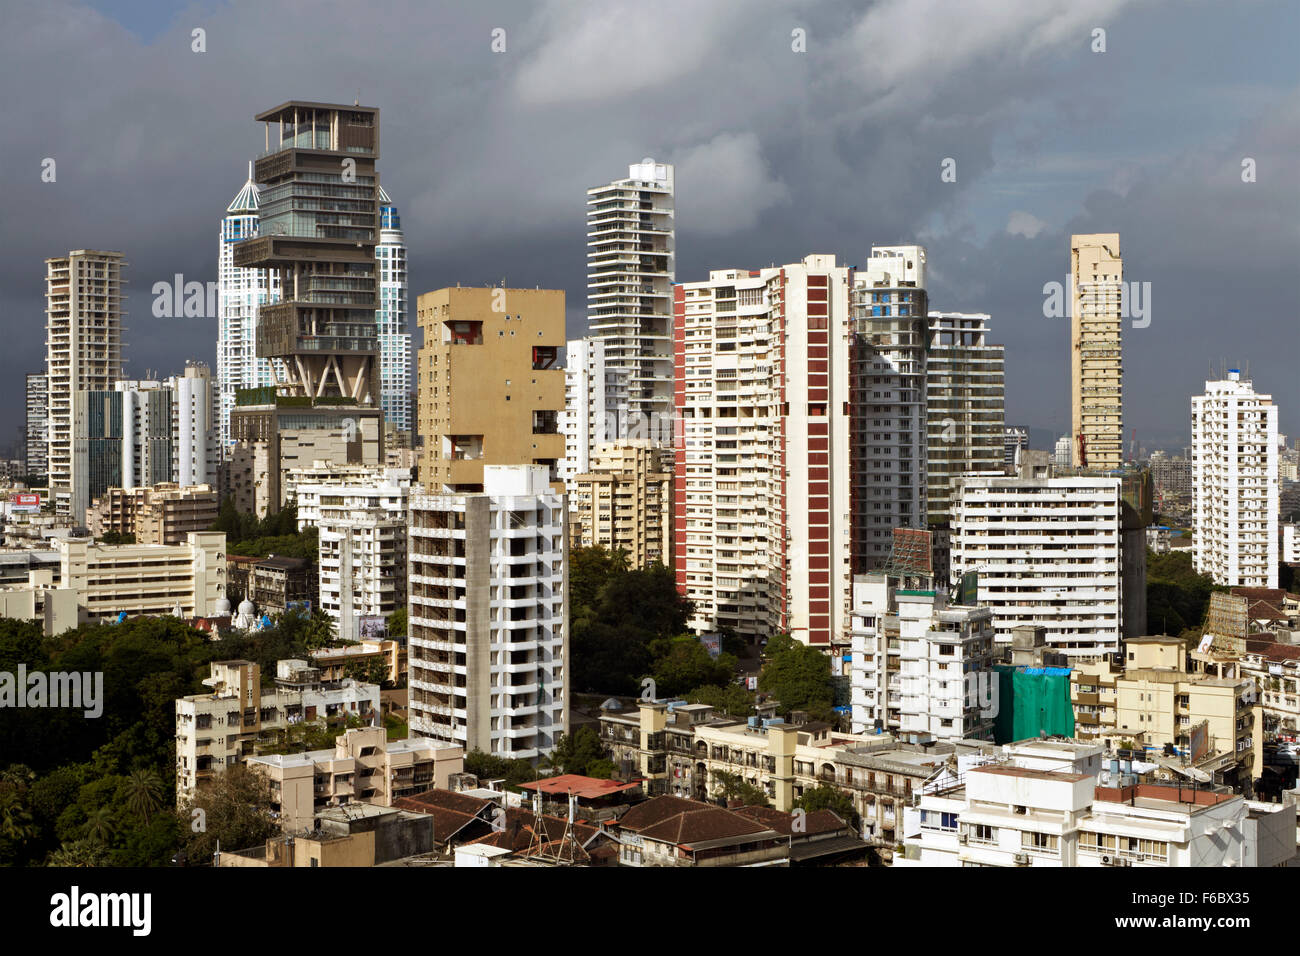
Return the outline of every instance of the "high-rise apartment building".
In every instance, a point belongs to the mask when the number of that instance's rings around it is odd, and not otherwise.
[[[1278,579],[1279,503],[1277,444],[1278,412],[1269,395],[1257,393],[1249,380],[1243,380],[1240,370],[1232,369],[1225,380],[1207,381],[1204,395],[1192,396],[1194,566],[1199,573],[1211,575],[1219,585],[1276,588]]]
[[[1071,237],[1071,428],[1074,467],[1100,471],[1116,470],[1123,464],[1122,361],[1123,266],[1119,234],[1090,234]]]
[[[299,530],[312,525],[318,528],[319,607],[337,623],[340,638],[355,642],[364,636],[365,627],[407,605],[407,508],[411,487],[409,472],[386,471],[373,479],[356,483],[304,483],[296,486]]]
[[[992,740],[998,700],[991,685],[998,680],[993,668],[994,634],[991,609],[947,604],[947,589],[930,580],[913,582],[879,572],[855,578],[853,589],[851,684],[853,734],[863,734],[878,730],[896,735],[927,734],[939,741],[970,738]]]
[[[565,496],[550,490],[548,469],[538,466],[486,466],[482,494],[412,495],[410,502],[409,650],[409,721],[412,733],[503,756],[533,760],[552,751],[559,735],[568,731],[568,562]]]
[[[379,195],[381,222],[380,240],[375,249],[379,282],[379,299],[377,317],[380,356],[381,402],[385,422],[404,432],[410,432],[413,426],[410,395],[411,377],[411,336],[408,330],[407,250],[398,212],[385,190],[379,186]]]
[[[283,376],[276,374],[272,359],[258,356],[255,347],[257,312],[261,305],[278,301],[280,293],[279,273],[261,268],[241,268],[234,265],[234,244],[259,235],[259,188],[254,180],[253,165],[250,161],[247,181],[229,205],[219,230],[217,379],[216,432],[221,461],[228,459],[231,443],[230,418],[238,390],[271,387]]]
[[[605,438],[646,438],[667,443],[672,440],[671,418],[673,409],[672,295],[675,272],[674,166],[647,159],[628,167],[628,177],[587,190],[588,302],[589,334],[604,341],[604,360],[613,380],[607,383],[606,413],[615,415],[616,430]]]
[[[1027,428],[1013,426],[1003,428],[1003,466],[1008,474],[1016,474],[1019,466],[1021,453],[1028,449],[1029,442]]]
[[[564,407],[564,370],[555,366],[564,338],[564,291],[459,286],[421,294],[416,307],[424,341],[419,353],[419,431],[425,440],[418,471],[420,483],[430,492],[472,492],[482,490],[484,465],[543,465],[557,484],[565,437],[559,433],[559,416]]]
[[[852,332],[852,545],[854,574],[881,567],[889,558],[895,528],[925,528],[927,520],[927,353],[929,326],[925,281],[926,253],[922,246],[874,246],[864,268],[854,273]]]
[[[159,381],[118,380],[108,390],[78,391],[74,403],[73,443],[74,477],[72,501],[80,514],[110,488],[138,488],[169,482],[185,485],[212,484],[214,479],[216,446],[211,420],[213,401],[210,374],[205,363],[187,362],[185,373]]]
[[[1055,478],[970,477],[958,479],[952,526],[951,569],[953,582],[969,571],[977,574],[977,605],[992,608],[998,644],[1010,643],[1013,629],[1025,625],[1045,627],[1048,646],[1072,658],[1095,659],[1117,650],[1124,633],[1122,481],[1118,476],[1082,476]]]
[[[987,343],[989,315],[933,312],[929,314],[929,345],[926,363],[927,507],[929,524],[949,523],[954,480],[964,474],[1003,471],[1004,395],[1004,346]]]
[[[45,475],[48,468],[48,425],[47,410],[49,401],[48,378],[45,373],[30,373],[26,376],[25,461],[27,475]]]
[[[658,562],[668,565],[672,557],[671,521],[673,451],[648,440],[626,440],[597,444],[589,471],[573,476],[568,486],[570,508],[571,544],[583,547],[601,546],[608,550],[622,549],[627,553],[631,567],[643,568]]]
[[[81,480],[74,457],[73,421],[77,392],[110,390],[122,374],[123,269],[126,265],[122,253],[75,249],[65,257],[47,259],[47,304],[48,460],[49,492],[58,513],[82,522],[88,501],[80,502],[79,511],[73,499],[74,486]]]
[[[560,479],[568,483],[574,475],[585,473],[590,469],[592,453],[598,444],[614,440],[617,436],[618,408],[623,400],[617,396],[621,375],[605,368],[605,340],[595,337],[567,341],[565,349],[565,407],[560,416],[560,428],[565,440],[565,455],[560,467]]]
[[[680,422],[674,476],[674,563],[679,590],[696,605],[691,627],[703,631],[726,627],[741,635],[762,637],[783,631],[809,644],[827,645],[848,631],[850,481],[849,458],[849,313],[852,270],[827,255],[812,255],[797,263],[763,270],[713,270],[707,281],[681,284],[675,290],[676,407]]]
[[[258,235],[234,244],[233,266],[268,270],[280,284],[281,300],[259,306],[254,347],[257,357],[278,360],[284,376],[273,387],[237,391],[231,418],[231,438],[255,450],[260,446],[269,471],[261,481],[272,486],[267,507],[278,508],[283,445],[302,436],[338,436],[346,461],[373,464],[383,462],[383,427],[380,403],[379,346],[376,319],[379,279],[375,253],[381,227],[377,161],[379,157],[379,109],[292,100],[256,116],[265,126],[265,153],[255,161],[254,178],[260,185]]]

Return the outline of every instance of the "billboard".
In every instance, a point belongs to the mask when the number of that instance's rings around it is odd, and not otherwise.
[[[387,626],[386,617],[382,615],[367,615],[358,617],[358,635],[360,640],[381,640],[387,638]]]
[[[1190,756],[1193,764],[1208,754],[1209,744],[1208,721],[1203,721],[1191,729],[1189,736]]]
[[[11,493],[10,500],[10,510],[14,512],[38,512],[41,508],[41,497],[39,493],[25,492]]]

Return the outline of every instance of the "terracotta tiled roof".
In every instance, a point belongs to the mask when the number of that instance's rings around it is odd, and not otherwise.
[[[639,831],[641,838],[670,843],[677,846],[721,840],[772,832],[770,828],[724,808],[705,805],[701,808],[689,809]]]
[[[766,807],[749,806],[734,809],[732,812],[759,823],[783,835],[793,835],[793,822],[796,815]],[[837,831],[845,828],[845,821],[828,808],[805,814],[804,827],[799,835],[808,836]]]
[[[647,827],[652,826],[683,812],[711,807],[711,805],[700,801],[666,795],[653,798],[631,808],[619,818],[618,825],[622,828],[638,832]]]

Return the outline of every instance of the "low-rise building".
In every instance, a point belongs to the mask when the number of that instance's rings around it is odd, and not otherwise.
[[[363,867],[378,866],[413,857],[427,857],[433,850],[433,819],[426,815],[382,806],[363,804],[350,804],[323,810],[317,814],[309,831],[269,839],[264,846],[235,851],[220,851],[213,864],[220,867]]]
[[[278,662],[275,686],[263,689],[258,664],[244,660],[212,662],[211,676],[203,682],[213,690],[209,693],[189,696],[176,700],[177,796],[179,804],[225,768],[254,755],[259,741],[276,742],[276,733],[297,724],[352,716],[372,725],[379,721],[379,686],[347,679],[331,684],[321,680],[320,671],[301,660],[287,659]]]
[[[229,555],[227,593],[230,601],[236,605],[246,600],[252,602],[259,613],[269,615],[283,612],[290,606],[303,607],[305,611],[315,606],[317,599],[317,574],[312,562],[303,558],[279,557],[273,554],[265,557]]]
[[[433,787],[448,787],[451,776],[462,772],[464,752],[460,747],[420,737],[389,741],[384,726],[349,729],[337,738],[334,749],[248,757],[247,766],[265,775],[271,784],[273,812],[278,813],[282,829],[287,833],[309,829],[316,814],[326,807],[355,803],[392,807],[394,799],[419,793]]]
[[[174,482],[164,482],[155,485],[129,488],[111,487],[87,510],[88,531],[97,539],[111,532],[121,535],[133,535],[138,544],[181,544],[189,533],[207,531],[217,519],[220,503],[218,493],[208,484],[182,486]]]
[[[107,617],[174,614],[185,618],[217,615],[226,590],[226,535],[221,532],[189,532],[183,545],[137,544],[112,545],[98,544],[87,538],[67,538],[55,542],[60,556],[59,586],[75,590],[88,619],[95,620]]]

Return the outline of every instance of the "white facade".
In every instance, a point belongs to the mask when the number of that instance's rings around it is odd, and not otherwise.
[[[409,721],[412,733],[507,757],[534,760],[552,751],[559,736],[568,730],[568,570],[566,496],[549,491],[548,469],[542,466],[486,466],[484,470],[484,493],[455,495],[411,495],[409,531]]]
[[[1211,575],[1217,585],[1276,588],[1278,575],[1279,480],[1278,475],[1278,410],[1268,395],[1258,394],[1237,370],[1230,370],[1227,380],[1207,381],[1205,394],[1192,397],[1194,566],[1199,573]]]
[[[929,323],[926,291],[926,249],[917,245],[873,246],[866,265],[853,276],[852,330],[855,335],[853,365],[853,565],[859,573],[882,566],[891,554],[894,528],[927,528],[927,354]]]
[[[47,259],[46,328],[48,404],[47,412],[49,493],[58,514],[82,521],[88,501],[74,502],[76,484],[86,484],[86,476],[78,474],[74,451],[74,410],[78,391],[109,390],[122,374],[121,344],[124,288],[123,269],[126,264],[121,253],[77,249],[64,257]]]
[[[951,571],[954,583],[966,571],[978,571],[978,605],[992,609],[998,643],[1010,643],[1012,629],[1024,625],[1045,626],[1051,647],[1072,657],[1093,658],[1117,650],[1122,628],[1122,588],[1121,479],[1100,476],[1035,479],[1000,477],[961,478],[955,502],[952,532]]]
[[[994,636],[991,610],[947,604],[946,590],[898,588],[899,579],[880,574],[855,577],[853,592],[851,683],[852,733],[866,734],[878,729],[899,736],[922,733],[940,741],[967,738],[991,740],[998,707],[998,674],[992,669]]]
[[[1059,469],[1066,469],[1071,467],[1072,456],[1071,453],[1071,440],[1069,435],[1062,435],[1056,442],[1052,458],[1052,462],[1055,467]]]
[[[1282,525],[1282,535],[1281,562],[1289,564],[1300,564],[1300,525],[1290,523]]]
[[[929,346],[926,360],[927,510],[930,521],[949,523],[954,480],[964,474],[1002,471],[1005,385],[1004,346],[987,343],[989,315],[929,312]]]
[[[696,604],[691,627],[701,632],[727,626],[742,635],[763,636],[785,631],[802,642],[824,646],[847,635],[850,592],[849,300],[852,271],[827,255],[812,255],[797,263],[763,270],[713,270],[708,281],[683,284],[677,319],[680,426],[675,473],[675,567],[679,590]]]
[[[376,313],[380,354],[381,402],[385,420],[401,431],[411,432],[414,427],[411,410],[411,336],[408,330],[408,303],[407,250],[398,212],[383,188],[379,187],[381,222],[380,240],[376,247],[379,285],[379,307]]]
[[[628,177],[587,190],[588,325],[590,335],[604,340],[606,366],[619,379],[606,402],[606,412],[617,412],[618,431],[606,438],[646,438],[663,441],[672,440],[673,382],[672,301],[675,270],[674,166],[647,159],[628,167]]]
[[[357,641],[363,637],[361,625],[364,617],[386,617],[406,605],[407,551],[407,509],[411,486],[408,470],[387,470],[382,480],[361,484],[342,483],[300,484],[295,488],[299,530],[313,525],[319,529],[318,562],[320,608],[335,621],[342,640]]]
[[[258,236],[259,187],[252,180],[253,170],[250,162],[248,180],[228,207],[219,229],[217,377],[216,421],[217,441],[223,461],[228,455],[231,444],[230,413],[234,406],[237,390],[271,386],[278,380],[271,360],[257,357],[255,349],[256,319],[258,306],[278,301],[280,292],[278,274],[268,274],[266,270],[235,267],[233,260],[234,243]]]
[[[605,340],[595,337],[566,341],[565,358],[565,408],[559,417],[560,430],[565,437],[565,457],[558,465],[560,478],[568,485],[572,477],[590,470],[592,453],[596,446],[613,438],[617,434],[618,416],[617,409],[626,407],[626,377],[605,367]]]
[[[906,810],[904,828],[905,855],[895,857],[894,866],[1096,867],[1107,866],[1172,867],[1220,867],[1255,866],[1272,852],[1271,842],[1261,831],[1281,830],[1281,816],[1268,823],[1269,813],[1253,814],[1242,796],[1193,790],[1189,785],[1132,784],[1124,787],[1100,787],[1095,774],[1031,769],[1011,763],[970,768],[959,785],[920,795],[918,808]],[[1293,830],[1294,808],[1279,806],[1276,812],[1289,814]]]

